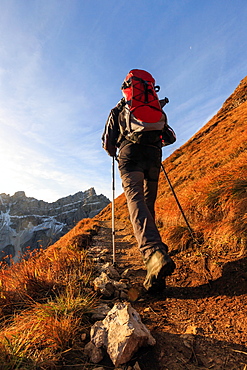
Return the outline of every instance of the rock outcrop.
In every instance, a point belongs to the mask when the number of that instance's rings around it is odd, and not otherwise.
[[[91,188],[84,192],[80,192],[60,199],[55,202],[50,203],[30,197],[26,197],[25,192],[19,191],[12,196],[5,194],[0,194],[0,259],[6,258],[7,262],[10,256],[17,262],[21,254],[25,253],[27,249],[33,250],[39,248],[44,248],[52,244],[69,231],[79,221],[84,218],[93,217],[109,204],[110,200],[103,195],[96,195],[94,188]]]
[[[131,359],[133,355],[140,347],[149,345],[153,346],[156,342],[146,327],[142,322],[140,316],[136,310],[131,307],[130,303],[119,302],[115,304],[113,308],[108,313],[106,317],[103,321],[97,321],[91,329],[91,342],[87,345],[90,346],[90,350],[94,355],[91,359],[96,363],[102,360],[102,355],[99,351],[103,348],[105,348],[113,363],[116,366],[126,363]]]

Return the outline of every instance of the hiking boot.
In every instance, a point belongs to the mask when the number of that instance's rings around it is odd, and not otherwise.
[[[144,262],[147,268],[147,274],[145,280],[143,284],[144,288],[150,293],[160,292],[165,289],[165,277],[171,275],[176,267],[173,261],[169,256],[169,255],[164,253],[157,249],[150,257],[150,258],[145,261]]]

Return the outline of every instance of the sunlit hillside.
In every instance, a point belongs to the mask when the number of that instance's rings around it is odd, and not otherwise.
[[[157,224],[164,239],[171,248],[182,250],[193,245],[214,254],[223,253],[229,250],[244,252],[247,246],[247,151],[247,76],[241,82],[232,95],[228,98],[219,111],[208,123],[185,144],[163,162],[166,171],[194,235],[194,242],[164,175],[161,170],[159,185],[159,191],[156,208],[156,216]],[[128,214],[123,193],[116,201],[116,217],[126,219]],[[102,219],[111,217],[109,205],[100,215]]]
[[[10,267],[3,262],[0,271],[0,303],[1,321],[0,344],[0,370],[29,369],[47,369],[76,368],[76,364],[83,364],[81,368],[87,369],[87,360],[83,354],[83,340],[90,327],[88,314],[97,303],[98,298],[94,293],[90,284],[94,273],[93,262],[88,258],[87,249],[103,222],[111,219],[111,204],[94,218],[82,220],[56,243],[44,251],[36,252]],[[247,76],[213,118],[185,144],[164,161],[164,166],[192,230],[191,234],[180,211],[163,173],[160,174],[159,191],[156,207],[156,220],[164,241],[168,244],[172,253],[191,251],[191,259],[197,255],[212,256],[217,264],[217,258],[227,256],[243,257],[247,251],[247,93]],[[127,233],[132,234],[125,199],[123,193],[115,200],[115,216]],[[181,278],[181,268],[176,279]]]

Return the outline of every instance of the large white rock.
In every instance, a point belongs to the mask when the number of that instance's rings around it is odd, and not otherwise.
[[[91,342],[98,348],[105,347],[112,361],[115,366],[126,363],[131,359],[133,355],[140,347],[150,345],[155,345],[156,342],[146,327],[142,322],[139,313],[128,303],[116,303],[112,309],[109,312],[104,320],[96,322],[91,329]]]

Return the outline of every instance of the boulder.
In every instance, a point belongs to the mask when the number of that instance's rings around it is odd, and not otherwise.
[[[88,342],[84,348],[84,353],[89,359],[90,357],[90,361],[94,363],[99,363],[103,358],[104,357],[101,348],[97,348],[92,342]]]
[[[104,297],[109,298],[113,295],[115,291],[114,282],[115,281],[111,280],[105,272],[102,272],[101,275],[94,279],[93,283],[94,289],[97,293],[102,294]]]
[[[155,345],[156,342],[146,327],[142,322],[139,313],[129,304],[131,303],[116,303],[112,309],[109,312],[104,320],[96,322],[92,327],[90,332],[91,338],[91,342],[98,348],[106,348],[108,354],[115,366],[118,366],[127,362],[131,359],[134,354],[140,347],[150,345]]]

